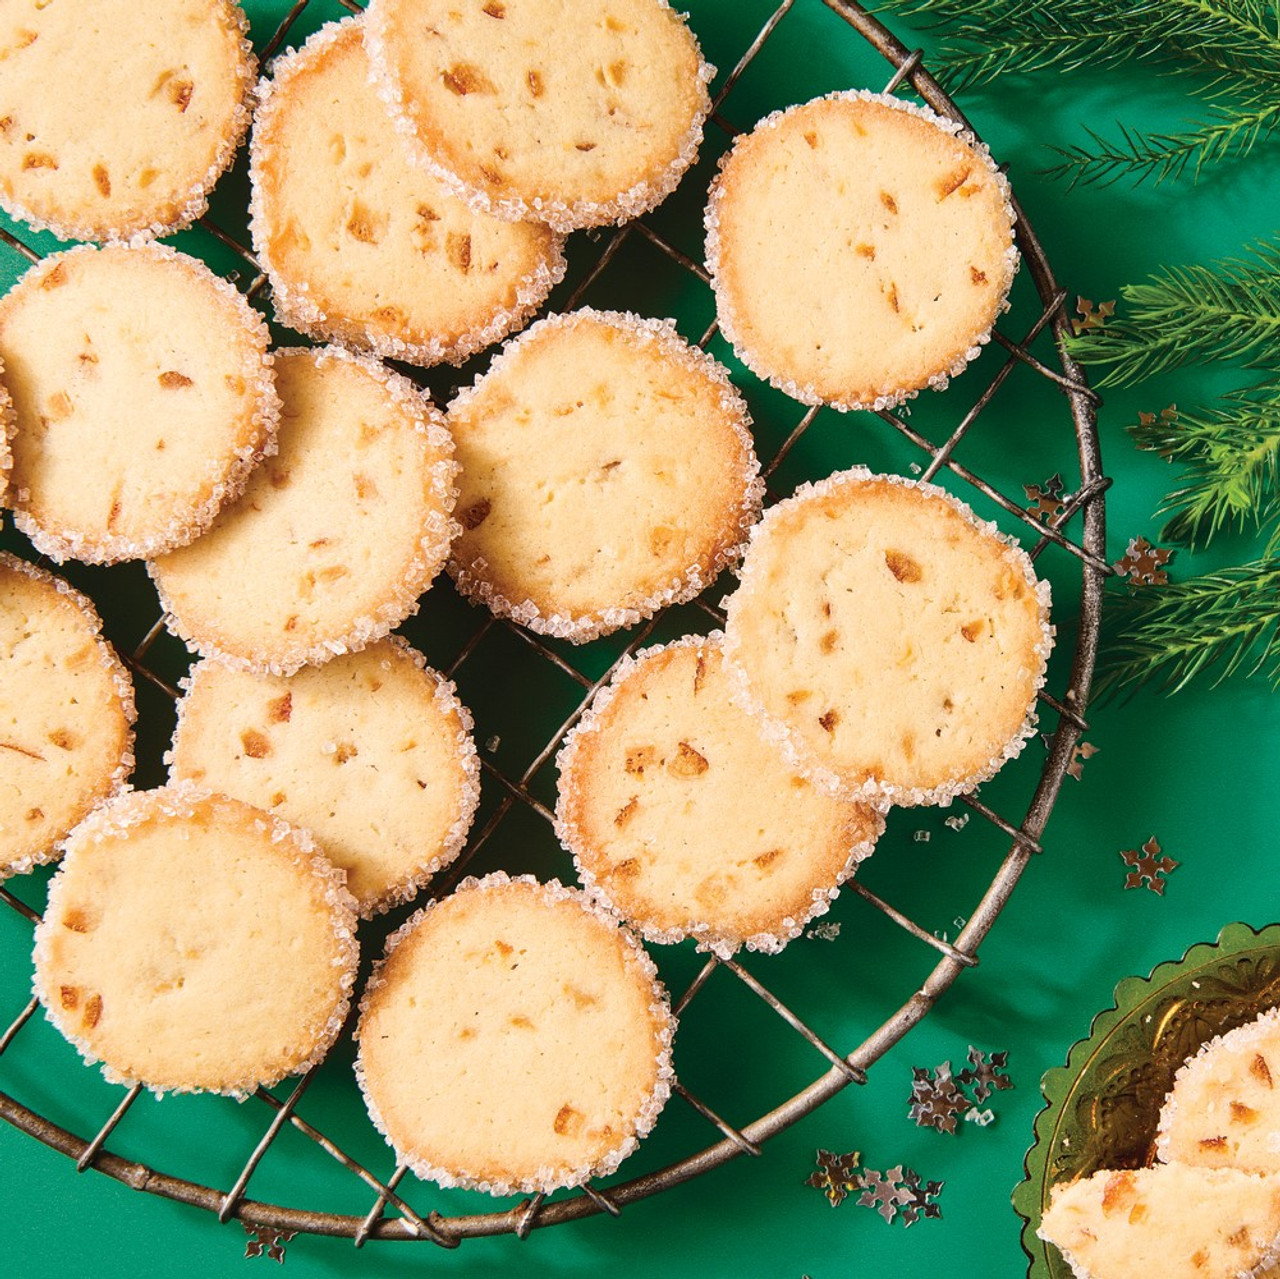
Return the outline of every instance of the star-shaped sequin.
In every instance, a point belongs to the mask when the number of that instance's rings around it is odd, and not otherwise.
[[[245,1231],[249,1237],[247,1242],[244,1257],[250,1258],[264,1255],[281,1264],[285,1261],[285,1245],[295,1237],[296,1231],[278,1231],[266,1226],[254,1226],[243,1222]]]
[[[860,1159],[860,1153],[856,1151],[840,1154],[818,1148],[816,1155],[818,1170],[807,1178],[805,1184],[823,1191],[832,1206],[837,1206],[854,1190],[860,1185],[857,1169]]]
[[[1128,579],[1132,585],[1146,585],[1157,586],[1167,584],[1169,580],[1164,568],[1174,558],[1174,551],[1161,548],[1152,544],[1142,537],[1135,537],[1130,540],[1125,555],[1112,566],[1119,577]]]
[[[950,1062],[944,1062],[933,1072],[917,1067],[913,1069],[913,1081],[908,1115],[921,1127],[932,1127],[938,1131],[955,1134],[958,1116],[971,1107],[973,1102],[963,1094],[952,1076]]]
[[[1164,877],[1180,864],[1172,858],[1162,855],[1162,848],[1153,836],[1139,850],[1122,850],[1120,855],[1126,866],[1131,867],[1123,886],[1128,889],[1144,886],[1163,896],[1165,885]]]
[[[1000,1051],[988,1055],[971,1045],[968,1052],[969,1065],[955,1077],[958,1083],[971,1086],[974,1098],[979,1103],[985,1101],[993,1092],[1013,1088],[1013,1083],[1007,1074],[1001,1072],[1007,1065],[1008,1051]]]

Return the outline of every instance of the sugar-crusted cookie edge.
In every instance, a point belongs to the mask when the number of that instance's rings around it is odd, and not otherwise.
[[[158,1098],[167,1093],[210,1093],[242,1099],[260,1087],[270,1087],[287,1077],[303,1074],[319,1065],[335,1043],[350,1010],[359,957],[354,900],[346,888],[345,875],[328,861],[308,831],[252,806],[184,781],[149,790],[130,790],[118,796],[112,803],[99,807],[74,830],[68,841],[68,856],[80,842],[98,843],[125,836],[130,830],[157,818],[189,819],[200,805],[210,802],[244,810],[274,845],[288,845],[295,866],[320,882],[337,948],[331,967],[339,969],[340,996],[323,1027],[314,1033],[314,1046],[297,1063],[273,1075],[240,1079],[218,1088],[153,1083],[121,1073],[95,1053],[86,1040],[61,1022],[53,1000],[46,999],[41,980],[41,965],[49,962],[47,938],[65,881],[65,860],[50,882],[47,908],[35,931],[33,993],[45,1008],[46,1017],[79,1053],[87,1066],[99,1065],[108,1083],[130,1086],[140,1083]]]
[[[427,914],[449,898],[434,900],[421,908],[387,938],[383,956],[377,960],[360,999],[358,1025],[354,1037],[358,1047],[354,1072],[373,1124],[401,1162],[408,1165],[418,1177],[446,1188],[476,1189],[495,1196],[523,1193],[546,1193],[613,1173],[651,1130],[670,1095],[675,1074],[671,1059],[671,1047],[678,1021],[652,959],[630,930],[612,913],[587,896],[582,890],[562,885],[558,879],[539,881],[527,874],[513,876],[498,870],[480,878],[468,876],[458,884],[451,895],[513,885],[530,885],[548,906],[564,900],[573,901],[584,913],[594,917],[622,939],[624,965],[648,983],[652,997],[648,1009],[653,1037],[657,1044],[655,1084],[637,1108],[634,1130],[617,1146],[595,1162],[566,1169],[544,1166],[530,1180],[487,1178],[449,1170],[405,1155],[395,1144],[367,1085],[360,1033],[371,1000],[386,983],[384,971],[396,948],[412,933]]]
[[[539,220],[561,233],[613,224],[621,225],[654,209],[674,191],[685,173],[696,162],[711,104],[708,87],[717,70],[704,59],[700,44],[684,16],[673,9],[668,0],[654,0],[660,8],[668,10],[689,35],[697,63],[698,107],[677,153],[658,174],[634,184],[607,201],[522,199],[513,195],[495,200],[480,188],[471,186],[434,156],[421,139],[405,106],[409,96],[395,75],[386,51],[382,4],[374,0],[366,12],[365,45],[369,55],[372,81],[388,110],[413,162],[431,173],[450,193],[477,211],[509,221]]]
[[[530,600],[517,601],[503,595],[475,569],[482,559],[466,566],[452,553],[447,568],[460,593],[502,618],[508,618],[534,632],[580,644],[635,625],[670,606],[688,602],[710,587],[724,570],[739,562],[762,509],[765,489],[750,429],[751,418],[744,398],[730,380],[727,370],[713,357],[679,336],[673,320],[641,317],[634,313],[584,308],[548,315],[505,343],[482,375],[469,387],[461,389],[448,406],[447,415],[466,407],[489,377],[500,372],[521,346],[547,330],[572,327],[583,319],[604,323],[645,343],[653,342],[682,369],[704,377],[720,391],[719,410],[741,445],[743,493],[737,508],[737,539],[720,549],[706,564],[693,564],[662,588],[625,606],[609,607],[587,614],[544,613]]]
[[[363,27],[363,18],[354,16],[326,23],[301,46],[276,58],[255,90],[257,104],[249,150],[249,227],[258,262],[270,281],[275,312],[279,322],[310,338],[342,344],[384,359],[395,359],[424,368],[444,363],[457,365],[524,326],[565,276],[564,234],[553,229],[547,253],[517,282],[515,306],[499,308],[482,323],[451,339],[435,335],[419,334],[420,340],[407,341],[351,316],[327,314],[312,297],[308,280],[288,277],[271,257],[262,166],[267,149],[265,138],[280,110],[281,98],[294,77],[310,69],[352,26]]]
[[[1155,1143],[1155,1156],[1159,1162],[1170,1162],[1169,1149],[1172,1139],[1171,1129],[1178,1116],[1177,1093],[1180,1083],[1207,1069],[1209,1060],[1220,1052],[1235,1053],[1245,1050],[1255,1042],[1270,1038],[1280,1043],[1280,1006],[1265,1010],[1255,1019],[1213,1037],[1200,1045],[1197,1051],[1187,1058],[1175,1073],[1170,1091],[1166,1096],[1159,1115]],[[1280,1152],[1277,1151],[1275,1172],[1280,1173]]]
[[[222,643],[219,635],[186,633],[163,583],[163,569],[151,558],[146,567],[159,596],[167,629],[201,657],[213,657],[239,669],[274,675],[290,675],[305,665],[318,665],[342,653],[360,651],[418,612],[420,599],[444,567],[450,546],[461,529],[451,514],[457,499],[458,464],[442,412],[410,380],[373,357],[333,344],[316,348],[294,347],[276,349],[275,357],[307,356],[321,368],[332,360],[354,364],[381,385],[395,406],[412,420],[413,428],[439,456],[430,467],[430,488],[435,506],[426,517],[405,577],[374,612],[354,618],[343,632],[309,643],[265,649],[261,645],[249,653],[237,652]]]
[[[1234,1279],[1266,1279],[1270,1269],[1280,1258],[1280,1234],[1276,1235],[1264,1251],[1258,1262],[1249,1270],[1237,1272]],[[1067,1263],[1076,1279],[1106,1279],[1087,1268],[1073,1253],[1051,1238],[1040,1225],[1036,1231],[1037,1238],[1055,1248]],[[1099,1169],[1089,1177],[1122,1171],[1142,1171],[1136,1170]],[[1051,1199],[1058,1189],[1074,1184],[1074,1180],[1059,1183],[1052,1188]],[[1264,1178],[1266,1174],[1246,1173],[1242,1175]],[[1089,1180],[1087,1176],[1076,1180]],[[1218,1170],[1205,1169],[1210,1172]]]
[[[182,195],[175,195],[171,215],[119,227],[95,221],[76,223],[37,215],[0,191],[0,208],[11,218],[23,222],[37,232],[48,231],[63,241],[90,241],[105,244],[140,244],[186,229],[206,213],[213,188],[232,163],[248,131],[252,117],[252,92],[258,65],[249,37],[249,22],[238,0],[212,0],[227,14],[229,27],[238,28],[239,58],[236,65],[239,96],[222,138],[222,145],[205,173]]]
[[[1010,228],[1010,242],[1004,254],[1005,275],[997,294],[999,299],[991,326],[974,337],[969,347],[946,368],[932,373],[922,386],[881,395],[870,400],[823,398],[811,383],[802,383],[769,371],[739,336],[736,319],[725,291],[720,267],[722,246],[719,231],[719,209],[723,194],[723,173],[736,148],[732,147],[720,156],[704,213],[706,262],[715,299],[719,328],[739,359],[755,375],[793,399],[810,406],[826,406],[841,412],[856,410],[885,411],[914,398],[924,386],[941,391],[976,358],[990,340],[996,321],[1009,307],[1008,296],[1021,259],[1014,235],[1017,223],[1010,184],[992,158],[988,147],[969,130],[924,106],[887,94],[863,90],[835,91],[811,101],[775,111],[758,121],[750,133],[765,129],[776,129],[787,115],[816,102],[837,100],[874,102],[919,117],[965,144],[993,177],[1002,197]]]
[[[126,667],[111,644],[102,633],[102,621],[92,601],[63,578],[6,551],[0,549],[0,571],[10,569],[51,587],[81,612],[88,624],[100,664],[113,686],[125,726],[120,757],[109,776],[105,788],[92,802],[80,820],[84,820],[100,807],[126,791],[135,763],[134,747],[137,716],[134,688]],[[28,854],[0,863],[0,883],[12,876],[27,873],[39,865],[50,864],[61,857],[74,825],[42,852]]]
[[[481,768],[474,740],[474,721],[470,711],[459,697],[455,683],[429,665],[426,656],[401,635],[392,633],[358,651],[358,655],[372,656],[375,645],[385,643],[401,658],[412,664],[431,684],[431,701],[441,717],[441,732],[456,725],[454,737],[458,772],[453,818],[437,852],[416,862],[401,878],[357,908],[359,919],[369,920],[413,899],[432,878],[456,859],[464,846],[479,802]],[[201,657],[179,681],[174,732],[162,758],[171,784],[182,780],[174,775],[176,742],[181,734],[195,683],[202,670],[227,666],[216,657]],[[253,671],[240,672],[261,679],[288,679],[293,677]]]
[[[870,804],[860,804],[873,830],[870,838],[850,841],[845,862],[831,884],[813,884],[808,909],[782,919],[778,927],[739,936],[714,928],[706,919],[665,929],[622,910],[581,858],[580,850],[585,842],[580,829],[570,821],[565,810],[573,798],[576,760],[585,738],[598,732],[604,715],[627,680],[649,662],[670,651],[685,648],[721,647],[724,633],[715,629],[705,635],[691,634],[666,643],[648,646],[623,656],[614,667],[608,683],[602,686],[564,739],[555,761],[559,776],[554,821],[555,834],[569,853],[586,894],[654,944],[674,944],[692,936],[696,949],[728,960],[741,949],[770,954],[779,953],[815,919],[826,913],[856,869],[873,851],[886,826],[882,809]]]
[[[733,629],[734,602],[752,579],[749,549],[739,570],[740,588],[725,599],[727,618],[723,653],[737,705],[757,718],[766,737],[777,744],[794,768],[827,793],[879,806],[948,806],[958,796],[967,794],[996,774],[1008,761],[1018,756],[1037,729],[1036,696],[1044,686],[1055,630],[1050,621],[1050,583],[1036,577],[1033,562],[1015,539],[1001,532],[994,522],[981,520],[966,503],[940,487],[898,475],[875,473],[868,468],[857,466],[799,486],[792,495],[771,507],[751,532],[752,544],[788,511],[805,502],[826,498],[841,488],[870,481],[884,481],[943,500],[971,527],[1002,545],[1009,564],[1019,570],[1036,600],[1040,637],[1030,656],[1039,664],[1033,678],[1028,706],[1019,729],[983,766],[968,776],[929,787],[906,787],[873,779],[857,785],[849,784],[838,771],[816,760],[795,728],[768,711],[739,660],[739,645]]]
[[[238,373],[245,378],[249,430],[244,443],[223,453],[223,473],[203,476],[191,507],[149,538],[135,539],[118,536],[92,536],[74,529],[52,528],[40,523],[27,508],[29,489],[17,488],[9,494],[15,524],[42,554],[58,565],[69,559],[92,564],[111,564],[153,557],[187,544],[209,528],[223,507],[239,499],[256,465],[275,453],[281,406],[275,390],[274,363],[267,323],[235,287],[200,261],[165,244],[147,243],[84,244],[52,254],[29,268],[0,303],[4,307],[23,290],[38,288],[40,281],[67,262],[84,255],[104,253],[138,255],[166,263],[183,272],[225,310],[229,324],[239,324],[245,338],[244,361]]]
[[[7,506],[9,494],[9,481],[13,458],[11,443],[17,432],[17,419],[11,396],[3,382],[4,374],[3,361],[0,361],[0,513]],[[0,529],[4,526],[0,515]]]

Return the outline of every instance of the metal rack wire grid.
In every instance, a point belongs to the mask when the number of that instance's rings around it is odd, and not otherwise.
[[[865,1082],[867,1069],[914,1027],[962,972],[977,965],[980,946],[1034,854],[1082,733],[1098,640],[1103,585],[1110,571],[1105,559],[1105,479],[1095,427],[1096,398],[1063,345],[1070,328],[1061,291],[1040,244],[1016,201],[1019,248],[1039,299],[1039,313],[1021,337],[993,333],[1006,358],[939,446],[912,426],[905,411],[882,411],[877,416],[922,456],[914,470],[926,481],[945,473],[983,495],[1023,527],[1034,559],[1051,547],[1073,559],[1080,581],[1078,637],[1067,683],[1059,696],[1044,690],[1039,700],[1059,717],[1034,794],[1022,819],[1007,819],[973,795],[961,801],[1009,840],[1007,852],[953,941],[940,937],[854,879],[845,887],[938,957],[925,980],[892,1015],[852,1048],[830,1044],[739,961],[709,958],[673,1006],[684,1017],[718,969],[739,982],[810,1046],[823,1071],[806,1087],[749,1123],[736,1127],[678,1081],[673,1090],[716,1134],[709,1144],[658,1170],[601,1188],[589,1183],[549,1199],[541,1194],[502,1211],[452,1216],[415,1210],[401,1193],[404,1165],[379,1178],[298,1113],[315,1072],[300,1078],[284,1100],[261,1088],[254,1096],[270,1113],[269,1122],[234,1181],[224,1189],[199,1184],[118,1156],[105,1145],[142,1091],[132,1086],[92,1136],[77,1136],[6,1093],[0,1093],[0,1117],[72,1159],[80,1171],[93,1168],[132,1187],[203,1208],[257,1230],[348,1236],[358,1248],[368,1240],[427,1240],[450,1249],[469,1237],[510,1232],[523,1239],[533,1229],[601,1213],[618,1214],[629,1203],[681,1183],[739,1156],[758,1157],[765,1142],[848,1086]],[[1055,516],[1036,514],[957,460],[956,453],[1013,369],[1024,365],[1055,388],[1073,425],[1080,483]],[[446,672],[452,679],[462,673],[490,634],[504,631],[577,686],[576,704],[524,768],[514,773],[485,758],[484,771],[499,798],[456,862],[431,885],[433,896],[448,893],[513,812],[527,810],[549,824],[554,814],[530,786],[620,661],[646,643],[662,619],[658,616],[634,631],[603,674],[586,674],[549,643],[507,621],[485,616],[470,633]],[[371,1204],[362,1217],[252,1200],[247,1193],[256,1168],[287,1124],[367,1186]],[[820,0],[891,65],[888,93],[907,86],[938,113],[973,128],[912,51],[859,5],[846,0]],[[645,239],[677,269],[707,286],[708,272],[641,218],[609,233],[602,251],[559,308],[572,309],[607,271],[628,239]],[[784,0],[766,21],[714,95],[712,121],[730,137],[738,132],[721,113],[726,99],[799,0]],[[150,658],[165,630],[159,617],[126,658],[134,673],[174,699],[178,691]],[[207,216],[199,225],[244,261],[238,282],[252,300],[267,284],[250,249]],[[764,469],[767,482],[809,430],[821,410],[805,410]],[[295,0],[261,53],[264,64],[283,44],[313,0]],[[2,1055],[30,1021],[38,1006],[32,998],[0,1037]],[[0,900],[34,925],[39,912],[2,886]],[[1031,353],[1031,344],[1047,330],[1057,366]],[[0,231],[3,242],[35,263],[42,256],[24,241]],[[704,597],[695,604],[709,624],[723,621],[717,606]],[[713,320],[698,341],[704,349],[718,331]],[[26,986],[29,971],[9,975]],[[339,0],[353,14],[362,6]]]

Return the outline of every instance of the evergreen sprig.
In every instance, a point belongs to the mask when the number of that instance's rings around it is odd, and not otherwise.
[[[1221,160],[1246,156],[1280,126],[1280,5],[1273,0],[885,0],[909,14],[921,16],[940,34],[939,76],[951,91],[962,91],[1009,74],[1046,70],[1108,69],[1138,59],[1177,73],[1194,73],[1201,78],[1196,90],[1206,102],[1208,117],[1184,131],[1140,133],[1121,128],[1118,142],[1088,131],[1093,145],[1059,149],[1061,161],[1049,171],[1074,182],[1110,182],[1124,176],[1162,181]]]
[[[1108,640],[1098,682],[1098,693],[1103,696],[1156,680],[1164,691],[1177,692],[1195,676],[1213,670],[1215,684],[1238,672],[1252,674],[1265,670],[1272,685],[1280,688],[1280,559],[1269,557],[1183,582],[1137,590],[1131,598],[1115,600],[1108,613]]]
[[[1211,108],[1211,119],[1194,129],[1178,133],[1142,132],[1119,125],[1120,141],[1109,141],[1092,129],[1086,128],[1094,147],[1074,146],[1054,149],[1062,160],[1044,171],[1050,176],[1065,179],[1073,186],[1080,182],[1096,182],[1104,186],[1128,176],[1136,183],[1152,177],[1157,182],[1179,177],[1190,167],[1196,180],[1206,165],[1229,158],[1243,158],[1280,127],[1280,86],[1272,85],[1264,92],[1248,93],[1232,104],[1214,104]]]
[[[1248,248],[1246,257],[1165,269],[1144,284],[1123,287],[1122,296],[1129,306],[1126,316],[1080,334],[1070,341],[1071,354],[1082,363],[1108,367],[1097,385],[1129,385],[1183,364],[1235,360],[1256,368],[1280,369],[1280,239]]]
[[[1179,486],[1169,493],[1157,515],[1173,515],[1162,531],[1161,540],[1203,547],[1225,527],[1261,529],[1280,520],[1280,384],[1271,384],[1222,396],[1221,407],[1204,412],[1180,414],[1170,410],[1144,416],[1129,430],[1138,445],[1187,466]],[[1280,530],[1274,532],[1266,554],[1274,552]]]
[[[991,81],[1006,73],[1035,71],[1055,67],[1068,71],[1083,67],[1110,68],[1134,59],[1150,60],[1179,69],[1194,67],[1215,72],[1243,73],[1260,79],[1280,79],[1280,19],[1272,0],[890,0],[906,13],[921,16],[942,35],[940,73],[958,90]]]

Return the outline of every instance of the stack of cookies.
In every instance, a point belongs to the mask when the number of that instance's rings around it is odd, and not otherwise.
[[[1272,1009],[1251,1022],[1209,1040],[1179,1070],[1159,1116],[1155,1164],[1136,1170],[1102,1170],[1076,1182],[1056,1186],[1037,1233],[1060,1250],[1076,1275],[1103,1278],[1156,1273],[1176,1279],[1217,1279],[1240,1275],[1272,1276],[1280,1269],[1280,1189],[1280,1010]]]
[[[472,718],[451,683],[395,632],[446,571],[463,595],[513,624],[577,645],[636,625],[742,565],[724,629],[627,656],[564,741],[555,824],[584,888],[491,875],[423,908],[393,933],[361,1001],[357,1075],[375,1125],[418,1175],[499,1194],[544,1192],[611,1172],[651,1127],[671,1089],[674,1016],[642,941],[692,944],[717,955],[780,950],[825,909],[875,845],[891,805],[946,804],[992,775],[1027,739],[1049,647],[1048,594],[1022,551],[941,489],[855,469],[803,488],[761,518],[764,492],[747,407],[725,367],[660,319],[586,307],[533,320],[565,273],[565,236],[648,213],[674,189],[699,152],[712,75],[686,22],[663,0],[378,0],[278,58],[260,86],[235,0],[104,0],[88,15],[62,3],[0,18],[0,206],[83,244],[42,260],[0,301],[0,496],[40,554],[97,565],[144,559],[169,626],[197,658],[183,683],[166,787],[130,793],[133,690],[88,601],[44,571],[0,558],[0,739],[0,876],[64,856],[35,945],[36,989],[54,1024],[113,1080],[241,1095],[317,1064],[335,1040],[354,994],[357,923],[410,902],[462,853],[481,792]],[[707,252],[720,326],[746,366],[806,403],[883,408],[957,373],[987,339],[1016,268],[1008,187],[980,144],[926,110],[849,92],[770,116],[731,148],[710,196]],[[250,230],[279,321],[320,345],[274,349],[259,312],[197,260],[149,241],[191,223],[247,132],[252,105]],[[420,368],[463,361],[501,341],[506,344],[442,413],[389,359]],[[75,65],[85,87],[76,108],[48,90],[56,66]]]
[[[694,937],[699,947],[727,957],[740,947],[777,952],[820,912],[873,848],[890,805],[946,804],[972,790],[1018,753],[1035,728],[1034,708],[1052,638],[1047,591],[1024,552],[954,498],[935,487],[853,469],[804,488],[775,506],[752,529],[737,589],[728,599],[725,632],[642,652],[619,666],[567,740],[561,755],[557,829],[589,891],[657,942]]]

